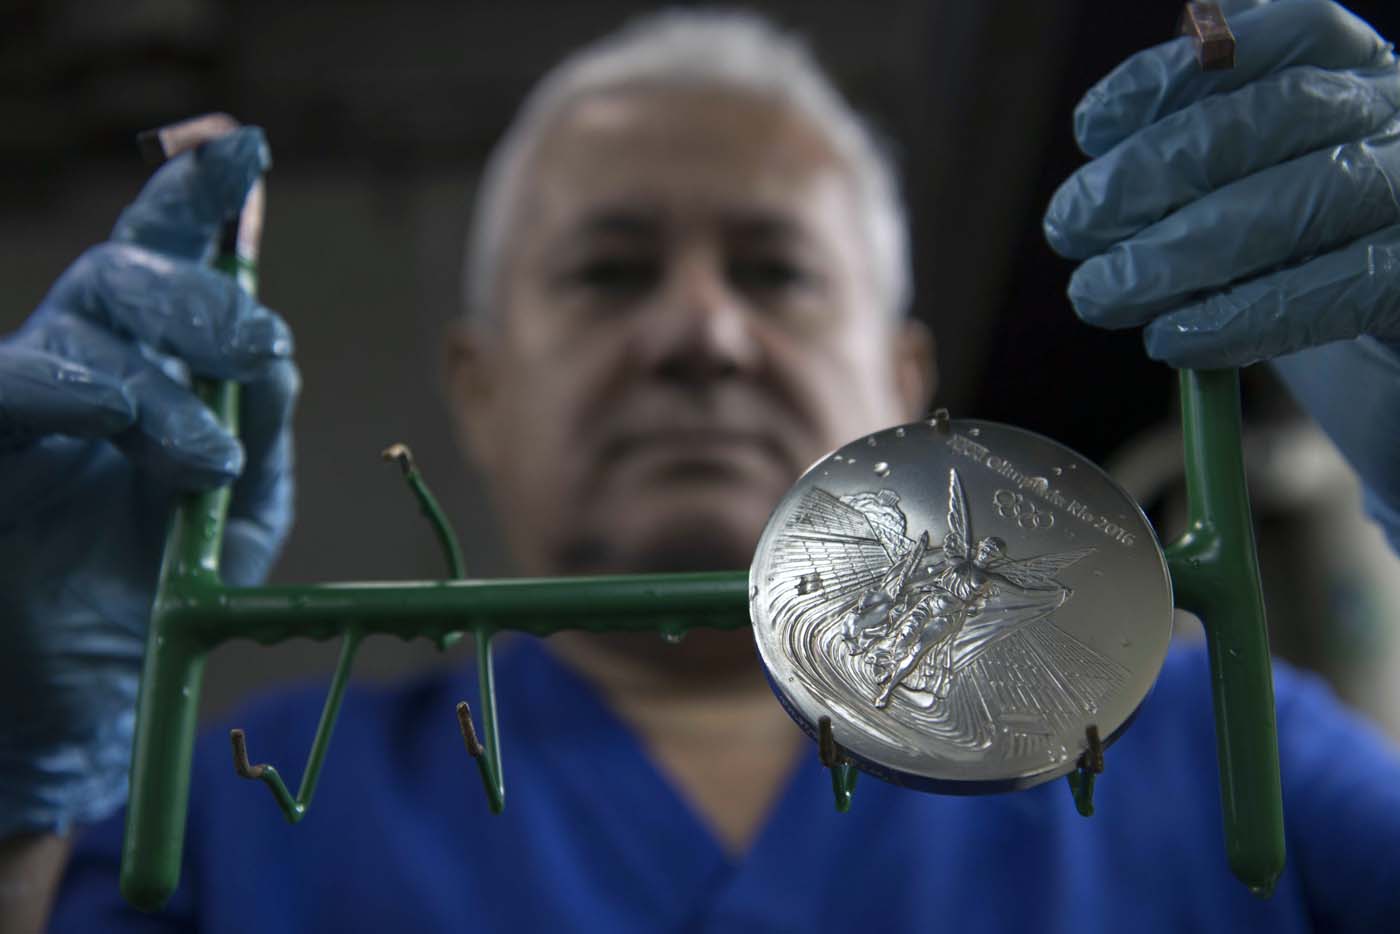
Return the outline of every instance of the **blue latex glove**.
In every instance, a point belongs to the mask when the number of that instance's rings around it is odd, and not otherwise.
[[[1066,257],[1084,260],[1071,277],[1069,297],[1083,321],[1108,328],[1143,326],[1148,355],[1178,367],[1228,367],[1291,354],[1278,368],[1292,389],[1357,469],[1367,487],[1370,510],[1400,547],[1400,170],[1400,68],[1390,46],[1365,23],[1339,6],[1320,0],[1278,0],[1229,17],[1238,42],[1236,67],[1227,71],[1201,71],[1189,39],[1179,38],[1133,56],[1087,92],[1075,112],[1076,139],[1093,161],[1076,172],[1054,195],[1043,223],[1050,246]]]
[[[65,272],[21,330],[0,340],[0,711],[0,837],[23,831],[63,831],[73,822],[101,819],[122,805],[126,794],[136,695],[147,626],[169,517],[179,491],[206,489],[235,481],[221,564],[226,583],[252,584],[263,580],[290,525],[292,508],[290,416],[299,385],[287,324],[247,296],[231,279],[208,268],[223,220],[236,214],[251,184],[269,162],[261,131],[246,128],[176,158],[161,168],[119,220],[110,241],[88,251]],[[185,371],[243,381],[242,444],[219,427],[211,412],[186,388]]]

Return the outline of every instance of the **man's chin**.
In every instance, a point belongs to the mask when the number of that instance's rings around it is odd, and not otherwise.
[[[658,495],[639,495],[634,501],[598,511],[589,534],[575,535],[564,558],[573,573],[669,573],[747,569],[763,527],[777,498],[772,494],[748,490],[701,488]]]

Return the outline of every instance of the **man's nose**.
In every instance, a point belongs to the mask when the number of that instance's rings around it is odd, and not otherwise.
[[[642,318],[637,350],[639,363],[649,371],[671,379],[694,382],[725,378],[751,371],[759,364],[760,346],[751,312],[727,281],[722,257],[706,249],[693,249],[673,258],[655,307]]]

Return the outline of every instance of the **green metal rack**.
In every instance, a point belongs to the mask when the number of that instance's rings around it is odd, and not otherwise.
[[[228,588],[219,579],[219,553],[229,496],[228,488],[186,497],[172,519],[148,636],[139,701],[121,879],[123,895],[147,911],[163,905],[178,884],[202,671],[208,654],[226,641],[247,638],[266,645],[294,638],[342,638],[342,650],[298,791],[293,797],[273,765],[250,765],[243,732],[232,733],[235,767],[243,775],[266,783],[289,822],[301,820],[311,803],[356,651],[366,635],[431,638],[443,646],[465,631],[475,636],[484,742],[478,742],[469,707],[458,706],[465,742],[476,758],[491,810],[504,810],[505,793],[495,701],[491,638],[504,630],[542,636],[565,630],[652,631],[675,638],[693,627],[738,628],[749,626],[747,572],[466,581],[455,539],[404,448],[391,449],[444,545],[451,577],[435,581]],[[1210,649],[1226,845],[1233,872],[1256,893],[1268,894],[1282,869],[1284,854],[1282,810],[1268,643],[1241,452],[1238,373],[1183,371],[1181,385],[1191,528],[1166,551],[1179,605],[1204,619]],[[850,808],[856,772],[826,733],[821,744],[822,761],[831,768],[837,808]],[[200,386],[200,393],[230,430],[236,429],[238,390],[232,383]],[[1103,765],[1088,755],[1070,781],[1083,812],[1092,813],[1092,781]]]
[[[229,640],[248,638],[267,645],[294,638],[342,638],[342,649],[297,793],[293,795],[274,766],[249,762],[247,737],[237,729],[231,736],[237,773],[266,784],[289,822],[299,822],[311,804],[357,649],[368,634],[431,639],[443,647],[469,631],[475,640],[483,743],[465,702],[456,710],[468,751],[476,759],[491,811],[503,811],[505,792],[496,709],[491,639],[499,632],[513,631],[542,636],[565,630],[652,631],[674,640],[695,626],[732,629],[749,626],[747,572],[468,581],[453,532],[404,448],[396,445],[383,453],[398,464],[443,547],[449,576],[432,581],[231,588],[219,579],[220,551],[230,494],[228,488],[183,497],[171,520],[148,636],[139,698],[120,886],[129,902],[148,911],[162,906],[178,885],[203,666],[210,652]],[[1233,872],[1257,894],[1268,895],[1283,868],[1283,818],[1268,640],[1242,456],[1238,372],[1187,370],[1180,377],[1190,529],[1165,550],[1178,605],[1202,617],[1209,645],[1226,847]],[[857,771],[834,740],[827,720],[818,734],[821,760],[830,768],[837,810],[850,809]],[[1089,747],[1069,781],[1080,813],[1091,814],[1094,781],[1103,768],[1103,751],[1091,732]],[[228,431],[238,431],[238,385],[196,381],[195,390]],[[237,256],[232,235],[217,265],[255,291],[254,255]]]

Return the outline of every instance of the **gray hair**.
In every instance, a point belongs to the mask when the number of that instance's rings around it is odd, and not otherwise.
[[[511,214],[524,165],[551,125],[568,106],[583,97],[631,86],[718,86],[747,91],[787,105],[812,120],[848,164],[860,202],[863,228],[879,302],[893,320],[907,311],[911,291],[908,229],[892,157],[830,82],[804,43],[756,14],[737,11],[670,10],[645,16],[573,53],[538,82],[488,160],[480,182],[468,238],[464,268],[463,296],[467,318],[483,322],[494,318],[504,252],[513,220]]]

